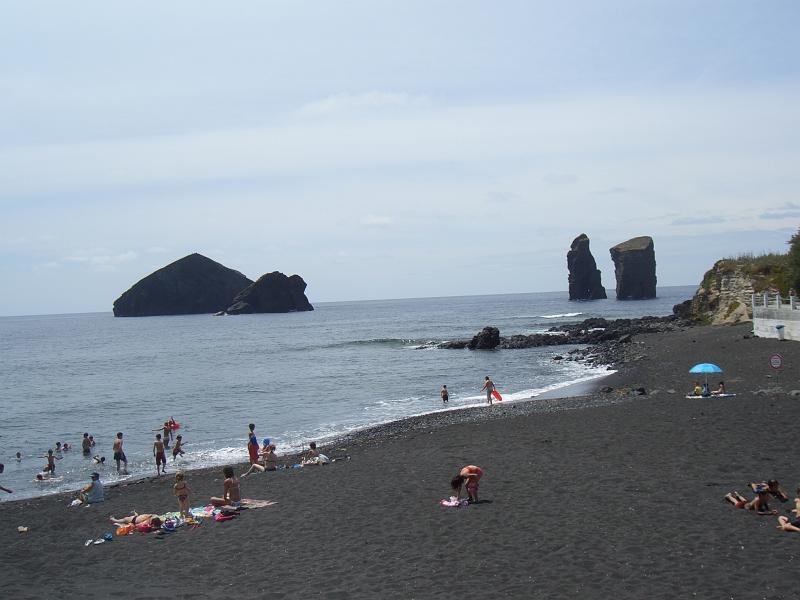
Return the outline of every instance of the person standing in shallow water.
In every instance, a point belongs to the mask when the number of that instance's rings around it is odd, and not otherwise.
[[[493,382],[488,375],[486,376],[484,385],[481,389],[481,391],[485,390],[487,397],[487,403],[491,406],[493,400],[492,395],[494,391],[495,387]]]
[[[250,464],[257,464],[259,457],[259,446],[257,438],[255,434],[255,424],[251,423],[249,425],[248,442],[247,446],[249,457]]]
[[[443,385],[440,393],[443,403],[446,404],[449,402],[449,393],[446,385]]]
[[[117,473],[128,474],[127,465],[127,459],[123,450],[123,433],[118,431],[113,446],[113,457],[116,462]],[[120,463],[124,463],[124,469],[120,470]]]

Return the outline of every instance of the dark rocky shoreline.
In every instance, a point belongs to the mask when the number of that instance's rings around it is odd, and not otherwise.
[[[436,347],[442,349],[519,349],[548,346],[587,345],[591,347],[577,351],[587,357],[593,355],[592,364],[614,364],[621,355],[620,348],[631,341],[633,336],[648,333],[661,333],[686,329],[696,326],[695,322],[673,315],[661,317],[646,316],[639,318],[610,320],[602,318],[592,318],[576,323],[552,327],[544,333],[525,335],[500,336],[496,327],[486,327],[470,340],[456,340],[439,343]],[[574,349],[569,355],[576,354]]]

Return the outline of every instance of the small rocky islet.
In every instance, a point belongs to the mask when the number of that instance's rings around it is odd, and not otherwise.
[[[299,275],[288,276],[278,271],[267,273],[254,282],[242,274],[198,253],[193,253],[157,270],[135,284],[118,298],[113,305],[113,314],[117,317],[133,317],[202,314],[218,314],[279,313],[314,310],[305,295],[306,283]]]

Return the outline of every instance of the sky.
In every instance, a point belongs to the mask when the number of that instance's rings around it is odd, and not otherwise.
[[[588,0],[584,1],[270,1],[239,3],[188,1],[122,3],[88,0],[75,3],[17,0],[4,4],[0,33],[0,315],[110,311],[113,301],[140,278],[181,257],[196,251],[254,278],[274,270],[305,277],[310,302],[567,290],[566,252],[575,236],[586,232],[607,289],[616,286],[608,248],[632,237],[649,234],[654,239],[659,285],[695,285],[717,259],[742,253],[783,252],[800,219],[800,3],[793,1]]]

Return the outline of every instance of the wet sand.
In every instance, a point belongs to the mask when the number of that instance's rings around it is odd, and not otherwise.
[[[746,494],[746,482],[775,477],[792,493],[800,478],[796,461],[800,400],[787,393],[800,387],[800,344],[749,338],[747,326],[690,329],[671,333],[636,336],[626,351],[629,362],[594,387],[611,386],[611,392],[443,413],[401,421],[347,438],[326,452],[332,456],[348,454],[352,459],[325,466],[254,475],[241,481],[244,497],[277,500],[275,507],[246,511],[230,522],[208,522],[194,530],[182,528],[172,535],[135,535],[86,548],[82,542],[112,531],[108,515],[175,510],[170,477],[110,488],[104,505],[67,509],[69,497],[55,496],[0,504],[0,554],[4,598],[187,598],[227,596],[241,598],[452,598],[456,596],[584,598],[795,598],[800,535],[776,531],[776,517],[759,517],[721,502],[725,492],[736,489]],[[465,464],[479,464],[486,472],[480,488],[481,503],[462,509],[440,508],[438,501],[449,494],[448,480]],[[695,362],[714,362],[726,368],[725,381],[735,398],[690,400],[683,397],[694,380],[686,371]],[[196,505],[222,488],[221,468],[188,473]],[[782,353],[786,367],[777,377],[767,361],[775,351]],[[648,395],[632,395],[631,387],[645,387]],[[15,532],[19,524],[31,528],[25,535]],[[785,515],[790,505],[772,504]]]

